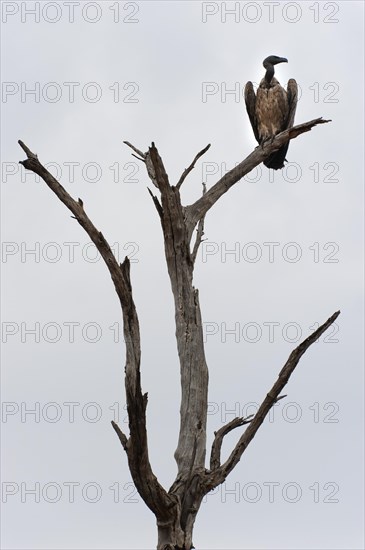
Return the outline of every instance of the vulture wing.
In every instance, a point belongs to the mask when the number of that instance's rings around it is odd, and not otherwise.
[[[286,128],[290,128],[293,126],[296,109],[298,98],[298,89],[296,81],[293,79],[289,79],[287,86],[287,94],[289,109],[287,121]]]
[[[255,137],[258,143],[260,143],[255,110],[256,106],[256,95],[251,81],[246,83],[245,90],[245,100],[246,108],[251,124]]]

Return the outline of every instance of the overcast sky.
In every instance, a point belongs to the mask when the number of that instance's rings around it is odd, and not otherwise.
[[[287,397],[277,404],[226,483],[206,498],[197,518],[193,542],[199,550],[363,549],[363,241],[363,2],[6,2],[2,2],[2,265],[2,451],[3,549],[138,550],[156,547],[156,521],[134,489],[124,452],[109,422],[114,419],[127,431],[123,377],[125,356],[118,301],[109,274],[83,230],[48,188],[17,163],[25,157],[16,140],[23,140],[75,198],[82,197],[87,213],[121,258],[130,255],[133,290],[141,325],[143,390],[150,394],[147,410],[151,464],[161,483],[168,489],[177,473],[173,453],[177,445],[180,393],[172,295],[164,261],[162,236],[157,214],[147,191],[148,177],[122,140],[128,140],[143,151],[155,141],[173,185],[200,148],[213,144],[182,188],[183,203],[188,205],[201,195],[203,181],[210,188],[224,172],[245,158],[256,145],[241,94],[248,79],[257,84],[264,74],[262,60],[270,54],[288,57],[289,63],[277,66],[276,77],[284,86],[289,78],[296,78],[301,92],[296,117],[298,123],[322,116],[333,121],[291,141],[285,170],[274,172],[261,166],[232,188],[206,216],[205,239],[196,264],[195,285],[199,288],[210,377],[208,431],[208,450],[215,430],[234,417],[255,412],[293,348],[338,309],[342,312],[336,323],[304,356],[286,388]],[[238,429],[227,436],[222,453],[227,456],[240,434]]]

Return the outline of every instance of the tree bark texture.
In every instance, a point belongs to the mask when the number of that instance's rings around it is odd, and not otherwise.
[[[180,188],[197,161],[208,150],[209,145],[199,152],[175,185],[171,185],[162,160],[154,143],[145,154],[126,141],[146,167],[148,176],[159,192],[159,197],[149,191],[160,218],[164,240],[166,261],[174,300],[177,348],[179,357],[181,384],[180,428],[175,458],[178,472],[174,482],[168,491],[161,486],[153,472],[149,459],[146,424],[147,393],[142,393],[140,369],[141,355],[139,324],[133,298],[128,257],[119,265],[101,231],[97,230],[87,215],[82,200],[75,201],[57,180],[52,176],[23,142],[18,142],[28,157],[20,164],[39,175],[71,212],[80,225],[84,228],[99,251],[109,271],[121,304],[126,351],[125,384],[129,426],[129,437],[123,433],[116,423],[111,423],[128,457],[129,468],[137,490],[156,518],[158,533],[157,550],[191,550],[194,523],[203,498],[207,493],[223,482],[236,465],[273,405],[286,396],[280,395],[303,354],[337,318],[339,312],[335,313],[292,352],[273,386],[264,399],[256,414],[246,418],[235,418],[216,432],[210,455],[210,466],[206,469],[206,441],[208,394],[208,370],[205,357],[201,316],[198,291],[193,285],[194,265],[203,234],[205,215],[218,199],[245,175],[288,141],[318,125],[327,121],[316,119],[284,131],[262,147],[257,147],[248,157],[222,177],[209,191],[203,185],[203,195],[186,208],[181,203]],[[231,430],[248,425],[226,461],[221,465],[221,449],[224,436]],[[191,242],[196,227],[195,244]]]

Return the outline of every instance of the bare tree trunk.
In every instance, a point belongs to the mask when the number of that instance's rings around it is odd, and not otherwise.
[[[181,382],[180,431],[175,457],[178,468],[177,477],[169,492],[178,499],[181,509],[179,521],[184,535],[183,548],[190,549],[192,545],[192,531],[196,515],[204,493],[198,490],[199,480],[203,478],[205,469],[208,379],[208,370],[205,359],[202,326],[198,292],[193,286],[193,261],[190,249],[183,208],[181,204],[179,188],[169,185],[168,177],[156,148],[152,145],[149,154],[157,185],[161,193],[161,204],[160,215],[164,238],[166,259],[175,305],[176,338],[180,364]]]
[[[122,264],[118,264],[107,242],[88,217],[81,199],[75,201],[62,186],[44,167],[24,143],[18,141],[28,158],[20,164],[39,175],[65,205],[88,234],[101,254],[108,268],[121,304],[126,350],[125,382],[130,436],[126,436],[114,421],[112,424],[127,455],[130,471],[137,490],[156,518],[158,533],[157,550],[191,550],[194,523],[203,498],[208,492],[223,482],[236,465],[273,405],[285,396],[280,394],[305,351],[320,337],[335,320],[340,312],[335,313],[292,352],[273,386],[264,399],[256,415],[245,418],[235,418],[216,432],[210,455],[210,468],[205,468],[207,416],[208,370],[205,358],[201,316],[198,292],[193,285],[193,272],[198,249],[202,239],[205,215],[218,199],[245,175],[291,139],[326,121],[317,119],[284,131],[269,142],[259,147],[237,166],[227,173],[208,192],[203,186],[203,196],[191,205],[183,207],[180,198],[180,187],[198,159],[208,150],[209,146],[198,153],[189,167],[185,169],[176,186],[170,185],[162,160],[154,144],[145,154],[126,141],[145,165],[152,183],[160,191],[160,199],[149,190],[161,220],[165,247],[165,255],[174,299],[177,348],[180,362],[181,386],[180,428],[175,457],[178,469],[176,478],[168,492],[160,485],[149,462],[146,423],[147,394],[142,393],[140,377],[140,338],[138,318],[133,300],[128,257]],[[232,430],[249,423],[226,461],[221,465],[221,448],[224,436]],[[195,243],[190,247],[194,228],[198,228]]]

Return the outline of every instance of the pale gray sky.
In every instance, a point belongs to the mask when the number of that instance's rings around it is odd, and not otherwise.
[[[90,217],[122,257],[131,255],[134,296],[141,322],[143,391],[149,391],[148,420],[151,463],[162,484],[168,489],[177,473],[173,455],[177,442],[180,389],[172,297],[165,264],[159,219],[146,188],[149,182],[144,169],[121,142],[127,139],[144,151],[153,139],[159,149],[172,184],[204,145],[213,144],[183,186],[185,205],[200,196],[202,180],[211,187],[224,171],[247,156],[256,145],[241,95],[246,80],[258,82],[263,75],[262,59],[272,54],[288,57],[289,63],[277,67],[276,76],[282,84],[295,77],[302,91],[295,120],[299,123],[320,116],[333,120],[290,142],[286,170],[271,173],[263,166],[233,188],[207,215],[204,243],[196,266],[195,285],[199,287],[210,375],[208,449],[215,430],[235,415],[250,414],[268,391],[294,346],[339,308],[342,312],[337,324],[304,355],[287,388],[288,397],[278,404],[225,484],[207,498],[197,517],[194,546],[203,550],[363,549],[363,291],[363,8],[363,2],[2,2],[3,145],[2,150],[2,350],[2,471],[3,547],[7,549],[136,550],[156,547],[155,518],[134,491],[124,452],[109,422],[115,418],[125,429],[124,360],[119,305],[108,273],[85,234],[50,190],[16,163],[25,157],[16,142],[21,138],[53,172],[74,197],[81,197]],[[238,430],[228,436],[222,452],[228,454],[239,436]]]

